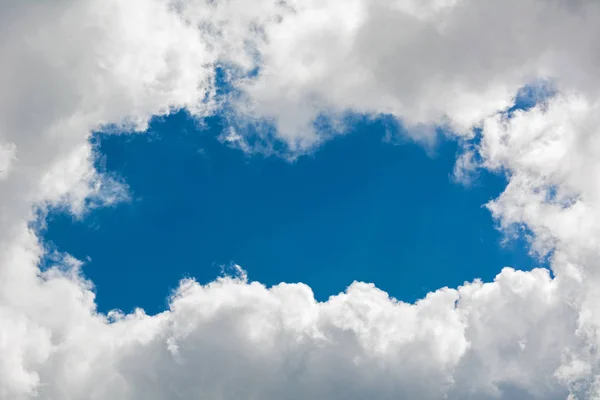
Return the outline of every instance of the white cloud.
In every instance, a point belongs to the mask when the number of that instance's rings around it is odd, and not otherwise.
[[[41,398],[115,398],[119,399],[206,398],[354,398],[397,398],[399,394],[412,398],[437,399],[447,394],[449,398],[514,398],[514,392],[530,393],[530,398],[559,398],[567,393],[549,378],[561,364],[561,357],[575,341],[574,334],[576,314],[561,298],[562,287],[559,281],[552,281],[544,271],[525,273],[507,269],[500,274],[494,284],[472,283],[456,290],[440,289],[414,305],[396,302],[370,284],[354,283],[348,291],[323,303],[316,303],[308,286],[284,284],[268,289],[259,284],[227,277],[204,287],[191,281],[183,282],[173,299],[169,311],[150,317],[141,312],[126,316],[116,316],[116,321],[109,325],[103,317],[91,313],[92,302],[86,291],[63,273],[52,272],[38,288],[40,296],[48,294],[46,312],[54,310],[55,314],[42,317],[37,305],[22,313],[38,322],[17,332],[32,342],[23,344],[26,366],[15,381],[28,390],[36,382],[43,382],[36,391]],[[501,393],[502,385],[513,387]],[[11,359],[10,367],[20,364]],[[16,397],[17,390],[6,395]]]
[[[278,128],[278,135],[289,143],[293,150],[302,151],[321,141],[321,136],[311,128],[311,121],[321,112],[336,114],[349,109],[359,113],[393,115],[410,127],[435,124],[446,125],[460,135],[469,137],[473,127],[483,119],[510,105],[519,88],[537,79],[556,78],[558,87],[567,87],[598,94],[598,85],[594,78],[599,61],[594,57],[600,5],[592,0],[579,2],[535,0],[484,1],[470,0],[413,2],[405,0],[292,1],[295,12],[284,17],[282,23],[265,25],[266,40],[257,44],[261,57],[259,76],[241,84],[250,111],[273,119]]]
[[[228,1],[176,0],[64,0],[28,2],[0,1],[0,55],[0,234],[0,399],[118,399],[211,398],[299,399],[303,398],[544,399],[600,398],[600,361],[595,351],[600,343],[600,315],[597,266],[600,201],[598,127],[600,92],[596,74],[600,4],[594,1],[530,0],[485,1],[465,0]],[[94,150],[89,142],[91,132],[107,125],[143,131],[151,117],[184,107],[200,118],[220,106],[214,92],[214,64],[225,64],[234,69],[231,84],[240,92],[232,110],[245,121],[265,118],[275,123],[277,138],[286,142],[292,151],[304,152],[328,138],[312,128],[313,119],[321,113],[336,117],[349,111],[373,115],[390,114],[405,123],[416,140],[428,140],[434,125],[448,126],[468,144],[474,127],[482,127],[481,142],[467,145],[483,168],[507,171],[510,180],[505,192],[488,206],[504,228],[521,224],[530,229],[535,250],[552,253],[553,279],[544,269],[526,272],[504,269],[492,283],[470,282],[457,289],[439,289],[413,305],[397,302],[372,286],[356,282],[344,293],[317,304],[308,286],[283,284],[270,288],[240,279],[224,278],[205,286],[184,280],[164,313],[149,317],[141,311],[128,315],[96,313],[92,284],[81,277],[80,263],[65,255],[56,267],[42,273],[37,266],[44,249],[28,224],[35,220],[34,207],[61,206],[81,215],[91,205],[125,199],[127,188],[94,169]],[[503,113],[523,85],[548,77],[555,83],[556,95],[542,105],[507,116]],[[242,130],[222,138],[249,147]],[[463,166],[470,168],[472,158],[463,158]]]
[[[458,154],[452,174],[452,179],[456,182],[462,184],[466,186],[470,186],[476,178],[477,172],[479,165],[476,159],[476,155],[472,149],[465,149],[459,156]]]

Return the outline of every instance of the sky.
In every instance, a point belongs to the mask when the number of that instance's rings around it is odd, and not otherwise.
[[[483,173],[467,187],[453,180],[452,173],[458,149],[457,144],[442,137],[428,149],[409,141],[390,144],[385,140],[390,128],[384,121],[354,121],[351,132],[328,143],[315,152],[291,162],[276,156],[247,155],[218,141],[224,122],[212,117],[201,127],[183,111],[152,122],[146,135],[97,135],[100,165],[127,183],[132,201],[95,210],[78,219],[58,210],[49,215],[45,242],[86,262],[82,271],[96,286],[98,309],[107,312],[114,308],[130,312],[137,306],[155,314],[166,309],[168,295],[183,277],[192,277],[206,284],[219,276],[223,267],[240,264],[253,279],[270,286],[283,282],[304,282],[311,287],[319,301],[344,291],[354,280],[373,283],[398,299],[412,303],[439,286],[454,287],[477,278],[491,280],[505,265],[527,270],[543,263],[535,257],[530,257],[525,239],[508,237],[496,229],[490,212],[482,206],[500,194],[506,182],[502,174]]]
[[[0,0],[0,245],[0,400],[321,399],[600,400],[600,241],[600,94],[599,67],[600,3],[594,0],[70,0],[33,2]]]

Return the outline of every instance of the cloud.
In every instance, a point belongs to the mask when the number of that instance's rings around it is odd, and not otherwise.
[[[457,135],[468,138],[483,119],[511,106],[520,88],[537,80],[555,79],[558,88],[574,89],[597,96],[598,85],[594,77],[599,62],[594,53],[600,6],[592,1],[569,2],[565,1],[515,0],[496,2],[468,0],[413,1],[407,0],[343,1],[342,0],[290,2],[295,12],[284,15],[280,23],[264,25],[266,40],[256,44],[260,57],[260,68],[256,77],[242,82],[238,86],[243,92],[245,110],[271,119],[277,127],[277,136],[288,142],[292,150],[301,152],[321,142],[323,138],[311,125],[320,112],[334,115],[350,110],[371,115],[390,114],[404,123],[417,140],[421,139],[424,126],[443,125]]]
[[[529,399],[600,398],[598,255],[600,197],[598,127],[597,35],[600,6],[595,1],[530,0],[508,1],[442,0],[213,1],[191,0],[64,0],[29,2],[0,1],[0,54],[0,227],[0,399],[96,399],[233,398],[288,399],[315,398]],[[37,267],[45,249],[31,224],[49,207],[63,207],[80,216],[90,207],[127,199],[126,185],[94,168],[96,155],[89,139],[93,131],[110,126],[112,131],[144,131],[150,118],[183,108],[199,118],[216,111],[228,113],[233,134],[222,137],[251,152],[247,133],[235,125],[264,120],[276,126],[268,139],[284,141],[292,154],[307,152],[331,136],[314,128],[314,119],[324,114],[334,120],[349,112],[392,116],[403,123],[415,140],[427,141],[437,125],[463,141],[467,156],[457,163],[457,171],[468,171],[474,156],[480,167],[507,173],[509,183],[503,194],[488,205],[501,227],[523,226],[531,232],[532,247],[540,254],[550,254],[552,270],[517,271],[506,267],[492,283],[472,282],[455,289],[441,288],[414,304],[399,303],[371,285],[356,282],[343,293],[319,304],[305,284],[283,284],[270,288],[244,278],[223,277],[205,286],[183,280],[164,313],[148,317],[140,310],[128,315],[96,313],[93,286],[81,273],[81,263],[65,254],[47,271]],[[553,81],[553,95],[537,97],[538,106],[507,113],[523,86],[542,79]],[[227,68],[232,94],[225,99],[216,95],[216,66]],[[472,142],[473,128],[480,128],[481,136]]]
[[[92,299],[83,282],[56,270],[50,270],[39,285],[37,296],[47,294],[45,311],[32,306],[28,318],[36,318],[37,324],[17,329],[8,324],[8,331],[28,340],[19,356],[26,367],[11,381],[22,391],[4,392],[8,398],[35,392],[33,383],[42,382],[35,390],[40,398],[113,398],[122,399],[203,398],[284,398],[297,399],[313,397],[342,398],[397,398],[399,394],[412,398],[513,398],[514,391],[519,390],[530,398],[561,398],[567,391],[548,379],[560,365],[569,345],[575,345],[576,312],[561,299],[563,288],[542,269],[528,273],[505,269],[493,283],[474,282],[456,290],[440,289],[413,305],[395,301],[372,285],[354,282],[346,292],[321,303],[315,302],[311,289],[302,284],[281,284],[269,289],[258,283],[225,277],[205,286],[185,280],[171,299],[170,310],[155,316],[147,316],[141,311],[128,315],[111,315],[112,323],[92,312]],[[8,369],[20,363],[4,359]],[[53,309],[54,315],[40,315]],[[512,385],[512,392],[501,385]]]
[[[452,174],[452,179],[456,182],[466,186],[470,186],[476,178],[477,170],[479,166],[474,153],[471,149],[465,149],[457,158],[455,164]]]

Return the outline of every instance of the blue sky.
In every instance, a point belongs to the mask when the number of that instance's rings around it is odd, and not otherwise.
[[[220,266],[236,263],[246,269],[251,279],[270,285],[282,282],[304,282],[311,287],[320,301],[340,292],[355,280],[371,282],[400,300],[413,301],[442,286],[456,286],[475,278],[490,280],[506,265],[528,270],[536,265],[521,240],[502,244],[502,235],[495,228],[489,211],[481,206],[499,194],[507,184],[502,176],[485,173],[469,188],[453,183],[450,177],[457,154],[457,143],[442,140],[430,151],[408,141],[392,144],[383,141],[388,126],[382,121],[358,121],[348,134],[334,139],[311,154],[291,163],[277,157],[250,156],[217,141],[225,123],[218,117],[208,119],[203,129],[183,112],[153,121],[146,135],[96,135],[102,168],[128,182],[133,200],[113,207],[96,209],[80,220],[56,211],[50,217],[44,240],[86,262],[83,271],[95,284],[99,310],[143,308],[151,314],[165,310],[167,296],[184,276],[208,283],[220,274]]]

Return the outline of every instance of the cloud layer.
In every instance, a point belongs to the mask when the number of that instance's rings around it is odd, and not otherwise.
[[[347,0],[305,1],[245,0],[48,0],[33,2],[0,1],[0,87],[0,316],[0,399],[190,399],[412,398],[417,399],[600,399],[598,259],[600,255],[600,163],[598,55],[596,41],[600,28],[600,4],[594,1],[538,0]],[[270,289],[247,279],[241,271],[205,286],[185,280],[171,298],[169,309],[157,316],[96,313],[92,285],[81,276],[81,263],[64,254],[48,271],[37,267],[45,249],[31,223],[42,223],[47,207],[63,207],[80,216],[90,208],[126,199],[126,184],[94,169],[95,152],[88,139],[94,130],[144,131],[149,119],[183,107],[199,119],[213,112],[226,112],[232,124],[229,138],[250,152],[248,133],[285,144],[290,155],[305,153],[343,129],[344,114],[393,115],[416,141],[431,141],[438,126],[466,145],[455,174],[461,178],[481,167],[508,175],[507,190],[487,206],[506,232],[529,233],[534,251],[550,257],[552,270],[517,271],[507,267],[491,283],[473,282],[456,289],[441,288],[415,304],[399,303],[371,285],[355,282],[347,291],[319,304],[305,284],[282,284]],[[509,111],[521,87],[551,81],[553,94],[529,110]],[[216,95],[216,66],[225,68],[232,95],[225,98]],[[315,119],[324,115],[338,123],[327,132],[315,128]],[[244,130],[249,126],[266,122],[276,129]]]

